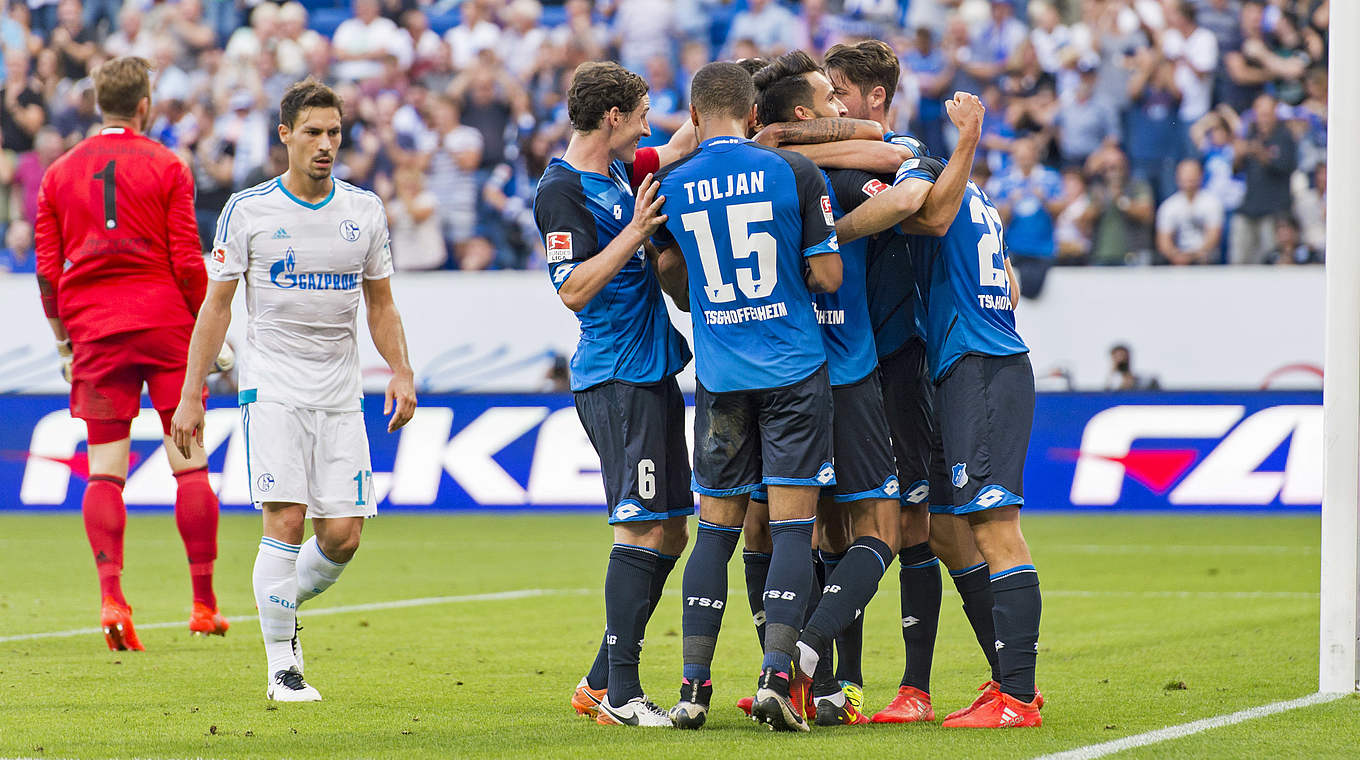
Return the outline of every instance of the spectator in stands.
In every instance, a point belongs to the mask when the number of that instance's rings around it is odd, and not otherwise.
[[[64,79],[78,80],[88,75],[88,63],[97,50],[95,31],[84,25],[82,10],[79,0],[61,0],[57,12],[59,25],[52,31],[49,44],[58,53],[61,75]]]
[[[524,82],[539,64],[541,49],[547,39],[547,31],[540,24],[543,9],[538,0],[513,0],[505,10],[506,29],[501,33],[500,45],[497,50],[513,73]]]
[[[1293,190],[1293,203],[1295,218],[1299,225],[1303,242],[1321,255],[1325,250],[1327,164],[1323,162],[1316,165],[1310,178],[1295,177],[1296,181]]]
[[[546,265],[541,238],[538,233],[533,212],[533,204],[536,187],[551,157],[561,151],[562,147],[548,130],[539,129],[523,142],[523,146],[515,160],[497,167],[484,190],[484,200],[487,206],[498,214],[507,228],[507,236],[516,248],[519,268],[542,268]]]
[[[846,35],[845,22],[841,17],[829,11],[827,0],[805,0],[801,5],[801,13],[797,20],[800,28],[796,48],[811,51],[815,55],[844,40]]]
[[[1144,376],[1133,373],[1131,366],[1131,352],[1128,346],[1123,344],[1117,344],[1110,349],[1111,364],[1111,370],[1106,380],[1105,389],[1111,391],[1137,391],[1156,390],[1160,388],[1158,380],[1155,376]]]
[[[567,20],[551,32],[549,38],[554,44],[564,47],[571,41],[579,46],[585,61],[602,58],[610,40],[610,34],[608,28],[594,17],[592,0],[568,0],[563,4]]]
[[[682,84],[677,81],[668,56],[656,55],[649,59],[646,68],[646,80],[649,86],[650,108],[647,118],[653,135],[643,138],[643,146],[664,145],[673,133],[689,124],[690,119]]]
[[[225,46],[224,54],[235,61],[248,62],[270,46],[277,32],[279,6],[272,3],[260,3],[250,12],[250,23],[233,31]]]
[[[394,195],[386,204],[394,267],[399,271],[435,270],[443,268],[448,257],[437,214],[438,199],[425,188],[424,178],[418,168],[408,167],[397,170],[394,177]]]
[[[482,53],[476,64],[470,67],[451,84],[448,91],[458,102],[461,122],[477,129],[482,135],[481,169],[489,170],[504,160],[507,144],[513,144],[515,128],[523,122],[532,127],[532,117],[525,92],[520,82],[501,66],[494,52],[487,50]]]
[[[971,76],[982,81],[995,81],[1003,72],[1007,63],[1030,34],[1022,22],[1015,18],[1015,0],[991,0],[989,19],[973,31],[970,46],[965,60],[960,60],[961,67]]]
[[[1063,172],[1063,209],[1055,220],[1055,240],[1057,247],[1057,258],[1055,263],[1059,265],[1078,265],[1087,263],[1091,247],[1090,226],[1085,221],[1090,202],[1085,178],[1081,170],[1074,167]]]
[[[458,101],[449,96],[436,97],[431,107],[431,126],[438,139],[437,145],[429,159],[427,172],[428,188],[439,200],[439,214],[444,239],[457,258],[460,248],[466,248],[475,235],[477,222],[478,186],[476,172],[482,161],[483,142],[481,133],[476,129],[461,123]]]
[[[802,36],[799,21],[790,11],[772,0],[749,0],[747,9],[736,14],[733,18],[728,37],[729,41],[750,40],[768,57],[773,58],[798,46]],[[729,57],[745,57],[736,55],[729,45]]]
[[[620,63],[631,71],[641,71],[647,58],[658,52],[670,53],[672,49],[672,35],[675,24],[675,9],[673,0],[618,0],[612,23],[612,41],[617,50]]]
[[[1272,95],[1263,93],[1256,98],[1252,109],[1253,121],[1248,125],[1246,133],[1234,143],[1235,168],[1246,175],[1245,196],[1231,223],[1229,259],[1232,264],[1260,264],[1272,244],[1275,213],[1291,213],[1290,176],[1297,165],[1297,146],[1291,133],[1277,116],[1278,101]]]
[[[941,48],[935,44],[935,36],[928,27],[918,27],[914,36],[914,43],[903,55],[904,76],[909,72],[916,78],[919,97],[915,118],[914,132],[933,151],[944,151],[944,117],[943,102],[953,94],[947,91],[955,72]]]
[[[1228,51],[1224,54],[1224,66],[1228,76],[1228,84],[1222,89],[1221,96],[1226,104],[1235,111],[1242,112],[1248,109],[1258,95],[1265,91],[1265,86],[1276,77],[1275,67],[1282,63],[1270,54],[1270,46],[1266,40],[1263,26],[1264,4],[1261,0],[1246,0],[1242,5],[1239,21],[1239,35],[1235,49]]]
[[[1301,239],[1299,226],[1292,216],[1281,213],[1274,218],[1274,246],[1266,255],[1264,263],[1278,265],[1289,265],[1319,263],[1322,259],[1319,252],[1313,250]]]
[[[1031,298],[1038,294],[1056,254],[1054,219],[1065,209],[1061,176],[1055,171],[1039,164],[1037,142],[1031,137],[1022,137],[1014,142],[1012,149],[1013,162],[1008,170],[993,177],[987,191],[1001,215],[1005,228],[1005,239],[1022,287],[1022,297]]]
[[[27,220],[18,220],[8,225],[3,235],[5,247],[0,253],[0,271],[16,274],[31,274],[35,272],[34,235],[33,227]]]
[[[1198,25],[1196,7],[1188,0],[1174,0],[1167,5],[1167,28],[1160,33],[1160,51],[1163,56],[1174,64],[1174,81],[1180,96],[1179,116],[1182,124],[1192,124],[1211,109],[1214,74],[1218,67],[1219,55],[1217,40],[1211,31]]]
[[[216,32],[205,20],[202,0],[177,0],[172,11],[168,9],[163,17],[165,34],[176,42],[180,58],[176,61],[179,67],[187,71],[195,68],[200,55],[206,51],[214,48],[216,44]]]
[[[45,105],[39,86],[29,75],[30,58],[26,51],[14,49],[6,52],[4,59],[5,79],[0,97],[0,148],[18,153],[26,152],[33,148],[33,138],[47,120]]]
[[[338,26],[332,40],[332,54],[338,62],[334,69],[338,79],[348,81],[360,81],[380,76],[383,71],[383,61],[396,50],[400,50],[399,30],[392,21],[380,15],[378,0],[353,0],[354,17],[346,20]],[[257,6],[256,13],[265,6]]]
[[[1072,98],[1062,103],[1053,121],[1058,130],[1057,140],[1064,167],[1081,165],[1098,149],[1104,144],[1117,142],[1119,134],[1119,125],[1114,109],[1104,100],[1097,97],[1096,86],[1099,78],[1097,69],[1090,65],[1082,65],[1080,85]]]
[[[445,34],[445,40],[450,46],[454,68],[461,70],[473,65],[483,51],[489,50],[500,54],[501,31],[491,19],[486,0],[464,0],[459,7],[461,14],[460,23]]]
[[[1129,81],[1130,106],[1125,117],[1125,143],[1133,175],[1150,183],[1158,203],[1174,193],[1176,164],[1185,153],[1186,136],[1179,120],[1180,91],[1175,82],[1175,64],[1151,49],[1146,49],[1130,57],[1135,70]]]
[[[96,110],[95,95],[92,82],[86,79],[76,83],[66,97],[68,104],[54,111],[52,125],[62,136],[68,148],[73,146],[87,135],[101,121]]]
[[[273,137],[270,121],[264,112],[258,108],[256,96],[248,92],[237,92],[230,96],[228,103],[229,111],[218,117],[214,130],[225,141],[232,145],[233,163],[233,189],[247,188],[246,177],[265,164]]]
[[[170,38],[158,38],[154,45],[155,52],[152,61],[151,95],[153,104],[167,103],[172,100],[186,101],[190,93],[190,80],[188,75],[175,64],[177,49],[176,45]]]
[[[1179,191],[1168,198],[1158,209],[1156,221],[1156,244],[1162,263],[1178,265],[1215,263],[1220,245],[1224,219],[1223,207],[1218,199],[1202,190],[1203,172],[1197,160],[1187,158],[1177,166],[1176,175]]]
[[[1031,18],[1034,23],[1029,39],[1033,45],[1039,64],[1043,71],[1051,76],[1056,77],[1063,68],[1064,59],[1075,52],[1070,28],[1061,23],[1061,17],[1054,3],[1049,0],[1038,0],[1031,4]]]
[[[234,183],[234,143],[226,140],[216,130],[216,115],[210,106],[200,109],[198,118],[201,128],[192,145],[185,146],[181,156],[187,159],[194,176],[195,190],[195,211],[202,250],[210,250],[217,219],[233,191]]]
[[[275,53],[278,71],[295,80],[303,76],[307,66],[307,56],[310,49],[324,43],[324,38],[315,31],[307,28],[308,12],[300,2],[293,0],[281,6],[277,18],[277,31]]]
[[[43,127],[38,132],[33,142],[33,149],[20,155],[16,163],[13,181],[15,186],[19,190],[24,218],[32,224],[36,223],[38,207],[38,199],[42,178],[47,169],[66,149],[59,132],[49,127]]]
[[[1130,178],[1126,158],[1117,146],[1107,145],[1092,155],[1087,164],[1090,204],[1084,221],[1092,230],[1093,241],[1091,263],[1098,265],[1146,264],[1152,261],[1152,224],[1156,213],[1150,186],[1144,181]]]
[[[150,59],[152,55],[153,34],[143,26],[143,13],[135,4],[126,4],[118,14],[117,30],[105,39],[101,48],[102,52],[111,57],[136,56]]]

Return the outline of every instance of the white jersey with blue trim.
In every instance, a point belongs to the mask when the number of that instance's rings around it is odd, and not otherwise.
[[[379,196],[336,179],[329,195],[318,203],[303,202],[284,187],[280,177],[232,195],[219,218],[207,267],[209,279],[220,281],[245,280],[247,315],[247,345],[240,362],[239,386],[244,396],[298,407],[336,411],[361,410],[362,389],[357,342],[357,315],[363,280],[388,278],[393,271],[385,212]]]

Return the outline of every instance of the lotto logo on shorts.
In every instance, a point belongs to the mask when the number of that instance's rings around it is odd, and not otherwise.
[[[820,203],[827,225],[834,225],[834,220],[829,196],[823,195],[821,198]]]
[[[877,179],[871,179],[862,186],[862,190],[866,196],[872,197],[888,189],[887,185]]]
[[[825,464],[816,476],[817,481],[824,485],[830,484],[835,479],[834,470],[831,464]]]
[[[572,258],[572,244],[570,232],[560,231],[558,232],[551,232],[546,235],[546,257],[549,264],[566,261]]]

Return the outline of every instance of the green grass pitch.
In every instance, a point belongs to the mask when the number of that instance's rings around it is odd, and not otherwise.
[[[759,657],[746,606],[739,558],[733,558],[726,625],[714,669],[716,693],[708,727],[699,732],[605,728],[573,715],[567,698],[593,656],[603,625],[602,583],[610,532],[598,515],[446,516],[388,514],[368,523],[359,555],[336,587],[301,609],[308,678],[326,698],[318,704],[276,706],[265,701],[265,665],[249,587],[259,518],[235,513],[223,518],[216,580],[223,613],[238,619],[225,639],[188,635],[189,583],[181,546],[168,513],[130,518],[125,583],[147,653],[108,652],[99,633],[20,640],[14,636],[90,628],[98,622],[97,582],[78,515],[0,514],[0,757],[286,757],[297,758],[532,757],[597,758],[820,757],[1029,758],[1312,693],[1316,689],[1319,539],[1316,518],[1033,515],[1025,523],[1045,594],[1038,680],[1047,700],[1042,729],[959,732],[933,725],[818,728],[809,735],[774,735],[743,718],[733,703],[753,691]],[[1360,700],[1353,697],[1127,752],[1117,757],[1355,757],[1360,741]],[[947,579],[933,682],[938,717],[969,702],[986,669]],[[866,615],[866,709],[878,709],[896,692],[902,659],[895,567]],[[644,687],[663,707],[674,703],[680,668],[679,570],[649,628],[642,669]],[[422,599],[407,606],[321,615],[325,608]],[[431,598],[539,589],[542,595],[455,601]]]

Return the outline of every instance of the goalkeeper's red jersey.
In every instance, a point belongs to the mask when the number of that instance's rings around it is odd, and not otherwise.
[[[190,171],[170,150],[146,137],[122,128],[109,128],[85,140],[53,163],[42,178],[35,232],[37,274],[47,316],[60,318],[74,341],[85,342],[120,333],[151,328],[192,325],[205,295],[206,275],[194,212],[194,189]]]

